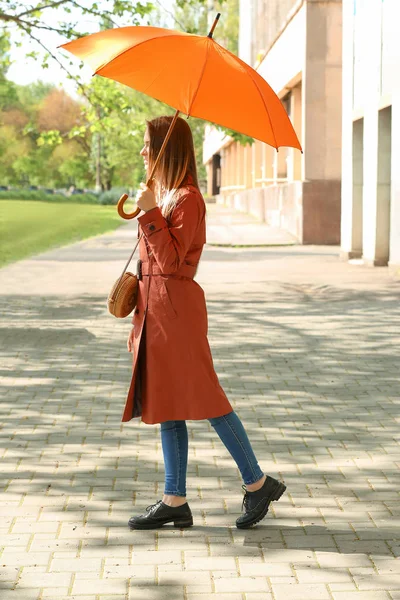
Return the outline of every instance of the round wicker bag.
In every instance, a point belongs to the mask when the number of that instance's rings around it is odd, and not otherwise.
[[[137,304],[138,286],[138,277],[130,272],[125,272],[122,277],[116,281],[108,297],[108,309],[111,314],[118,318],[124,318],[130,314]]]
[[[108,296],[107,304],[109,313],[118,318],[124,318],[130,314],[137,304],[139,286],[138,282],[141,277],[141,262],[139,259],[137,265],[137,275],[126,271],[126,270],[143,236],[143,232],[140,236],[138,230],[138,240],[128,260],[120,277],[114,284]],[[124,193],[119,200],[117,206],[120,216],[131,219],[139,213],[141,209],[137,208],[133,213],[127,214],[123,208],[124,203],[129,196]]]

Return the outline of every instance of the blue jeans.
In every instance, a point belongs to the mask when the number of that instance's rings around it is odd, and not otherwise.
[[[186,497],[186,476],[188,457],[188,435],[185,420],[178,421],[166,421],[161,423],[161,437],[165,469],[165,485],[164,494]],[[257,461],[242,423],[236,413],[233,411],[220,417],[208,419],[235,461],[242,475],[244,483],[249,486],[262,478],[264,474]]]

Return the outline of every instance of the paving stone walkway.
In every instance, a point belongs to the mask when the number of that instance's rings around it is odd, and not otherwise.
[[[131,373],[131,356],[125,347],[131,319],[118,320],[107,314],[106,294],[124,266],[135,235],[133,222],[117,231],[15,263],[0,270],[0,372],[1,395],[0,600],[352,600],[400,600],[399,418],[400,414],[400,285],[387,270],[339,262],[337,247],[238,248],[206,248],[196,280],[205,288],[209,312],[209,337],[220,381],[243,422],[264,471],[285,481],[288,491],[256,529],[240,531],[234,526],[243,501],[239,471],[207,421],[188,421],[190,440],[188,496],[196,524],[189,530],[129,531],[126,521],[162,496],[164,474],[159,428],[134,420],[122,425],[121,416]]]
[[[262,246],[285,245],[292,245],[298,243],[295,237],[281,228],[271,226],[261,221],[252,215],[234,210],[226,206],[219,204],[207,204],[207,243],[211,245],[222,246]]]

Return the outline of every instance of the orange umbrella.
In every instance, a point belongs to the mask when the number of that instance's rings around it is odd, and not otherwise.
[[[273,147],[288,146],[301,150],[301,146],[288,116],[279,98],[258,72],[216,42],[212,36],[220,15],[219,13],[208,36],[201,36],[157,27],[133,26],[107,30],[86,36],[60,46],[89,64],[97,75],[112,79],[144,93],[175,108],[176,114],[158,157],[162,154],[179,112],[206,120],[234,130],[264,142]],[[131,218],[140,212],[139,209],[129,215],[119,210],[121,216]],[[154,171],[149,175],[148,182],[152,179]]]

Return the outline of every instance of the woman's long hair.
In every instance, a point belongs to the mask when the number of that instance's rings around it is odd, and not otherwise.
[[[154,190],[159,205],[163,215],[168,218],[178,202],[178,196],[176,192],[185,182],[188,175],[192,176],[194,185],[199,189],[192,132],[187,122],[183,118],[178,117],[163,154],[156,168],[154,176],[155,185]],[[154,164],[173,118],[169,116],[162,116],[146,122],[150,141],[148,157],[148,173],[150,173]]]

